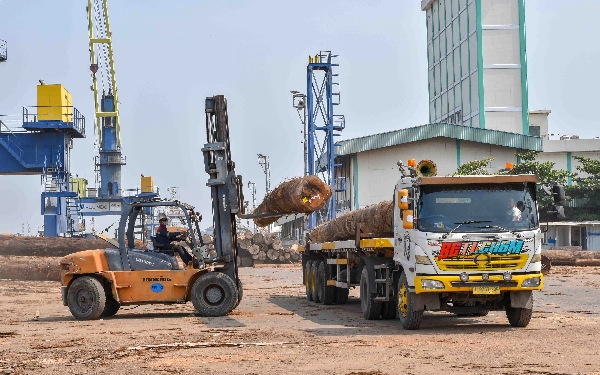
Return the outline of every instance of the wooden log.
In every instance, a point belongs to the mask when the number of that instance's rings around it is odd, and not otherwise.
[[[251,267],[253,264],[254,263],[252,258],[250,257],[243,257],[241,260],[241,267]]]
[[[258,259],[263,262],[267,259],[267,252],[261,250],[258,254]]]
[[[271,245],[273,241],[274,237],[272,233],[266,233],[264,236],[264,244],[267,245]]]
[[[258,253],[257,254],[250,256],[253,257],[251,258],[255,260],[259,259],[259,254]]]
[[[283,253],[285,254],[283,255],[286,261],[290,259],[291,257],[291,253],[289,252],[285,252],[287,253]]]
[[[253,235],[252,239],[252,243],[255,244],[260,245],[266,242],[265,241],[263,234],[259,233],[257,233]]]
[[[248,239],[241,239],[241,241],[238,237],[238,247],[241,249],[245,250],[249,250],[250,246],[252,246],[251,241]]]
[[[245,230],[243,233],[245,239],[251,240],[253,237],[253,232],[249,230]]]
[[[278,251],[274,249],[269,249],[267,252],[267,258],[271,260],[275,260],[278,259],[279,255]]]
[[[284,182],[274,189],[266,196],[264,200],[254,211],[255,214],[268,213],[282,213],[282,215],[296,213],[311,213],[324,207],[327,201],[332,196],[332,191],[331,187],[323,182],[318,176],[313,175],[309,175],[304,177],[300,177]],[[270,218],[254,219],[256,225],[264,227],[276,221],[277,217]]]
[[[259,245],[253,244],[255,245],[251,245],[248,250],[251,255],[257,255],[259,253],[260,249]]]
[[[324,223],[316,227],[309,232],[309,237],[312,242],[323,242],[354,239],[356,234],[356,226],[359,222],[362,233],[369,233],[384,234],[393,232],[393,201],[386,201],[365,208],[349,212],[330,221]]]
[[[214,237],[212,235],[208,234],[204,234],[203,236],[202,234],[202,239],[205,245],[213,244],[214,242]]]
[[[279,256],[279,261],[283,263],[286,261],[286,258],[282,255]]]
[[[282,250],[283,248],[282,241],[280,239],[276,239],[272,242],[271,246],[273,249],[278,250]]]

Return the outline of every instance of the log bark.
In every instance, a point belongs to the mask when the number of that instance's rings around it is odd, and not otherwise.
[[[330,186],[325,184],[320,178],[314,175],[308,175],[310,176],[300,177],[284,182],[268,194],[260,205],[254,211],[255,214],[268,213],[282,213],[282,216],[294,213],[311,213],[324,207],[327,201],[332,196],[332,190]],[[254,219],[256,225],[264,227],[276,221],[278,217],[268,218]]]
[[[278,239],[274,239],[271,245],[271,246],[273,249],[278,250],[282,250],[283,248],[282,241]]]
[[[274,260],[278,259],[279,255],[278,251],[274,249],[270,249],[267,251],[267,255],[268,259],[273,260]]]
[[[264,238],[263,234],[259,233],[257,233],[253,235],[252,239],[252,243],[255,244],[259,245],[264,243]]]
[[[325,242],[332,241],[347,240],[355,238],[356,232],[356,225],[360,222],[360,228],[363,233],[385,234],[393,232],[393,201],[386,201],[365,208],[349,212],[339,217],[324,223],[316,227],[309,232],[309,237],[312,242]]]

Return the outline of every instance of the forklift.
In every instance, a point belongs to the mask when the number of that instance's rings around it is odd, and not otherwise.
[[[68,307],[75,318],[81,320],[91,320],[115,315],[121,306],[149,304],[181,304],[190,301],[199,315],[211,317],[227,315],[242,301],[243,287],[238,275],[236,215],[244,220],[259,217],[281,216],[276,214],[244,215],[242,177],[235,174],[235,164],[231,158],[226,98],[221,95],[206,98],[205,106],[207,142],[202,149],[211,194],[216,256],[210,257],[201,235],[199,225],[202,216],[194,211],[194,207],[183,202],[162,200],[153,194],[140,194],[132,198],[124,205],[119,222],[118,241],[112,241],[114,248],[81,251],[68,255],[61,260],[61,289],[63,304]],[[135,249],[134,232],[139,218],[144,219],[159,207],[173,208],[177,207],[182,214],[181,220],[187,228],[183,235],[183,239],[191,251],[194,260],[183,267],[179,265],[172,251]]]

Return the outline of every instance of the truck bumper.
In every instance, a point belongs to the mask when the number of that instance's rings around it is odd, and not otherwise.
[[[542,290],[544,281],[542,273],[534,273],[532,274],[513,274],[510,281],[504,281],[503,275],[499,274],[490,275],[488,280],[484,281],[481,275],[469,275],[468,281],[464,282],[460,280],[460,275],[437,275],[415,276],[415,290],[416,294],[423,293],[462,292],[473,292],[474,287],[482,286],[499,287],[500,291],[523,291]],[[433,280],[443,283],[443,289],[438,282],[436,288],[423,288],[423,280]],[[539,285],[531,286],[522,286],[526,280],[539,278]]]

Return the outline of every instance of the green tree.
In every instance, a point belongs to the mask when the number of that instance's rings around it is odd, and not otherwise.
[[[573,156],[581,165],[575,168],[580,172],[588,175],[585,177],[577,176],[573,178],[575,184],[568,187],[567,191],[572,198],[576,198],[577,208],[573,210],[569,210],[571,215],[569,216],[574,220],[578,221],[595,220],[600,220],[600,161],[580,156]]]
[[[473,175],[490,175],[486,168],[488,167],[490,162],[494,160],[491,156],[482,160],[475,160],[465,163],[458,167],[457,171],[452,174],[452,176]]]

